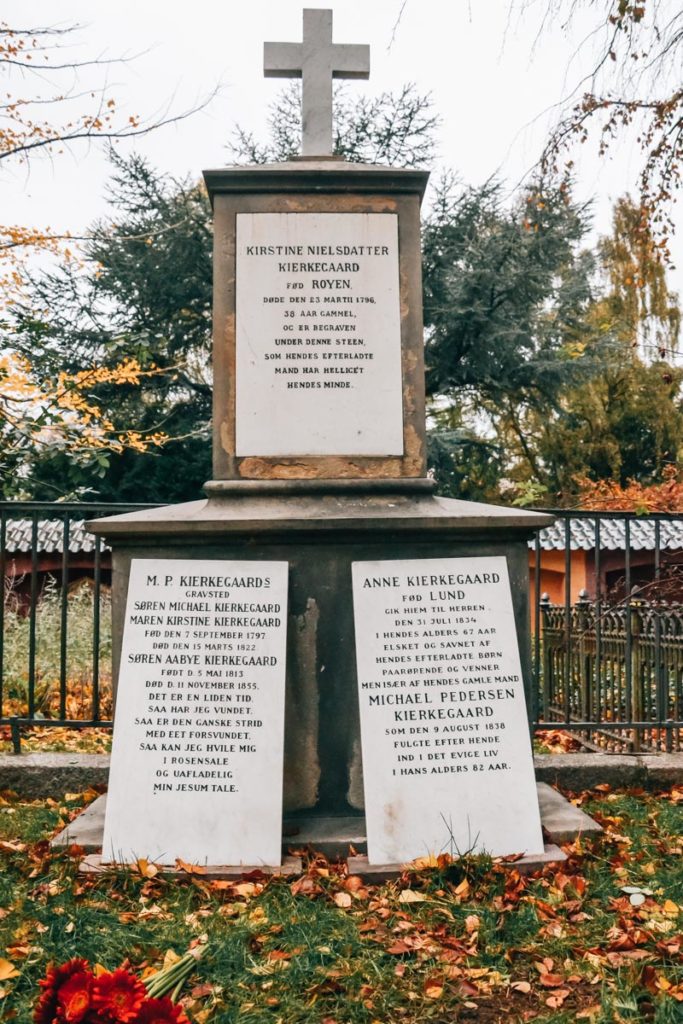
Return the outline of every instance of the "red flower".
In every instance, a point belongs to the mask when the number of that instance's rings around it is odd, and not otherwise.
[[[150,997],[144,1001],[134,1024],[190,1024],[190,1023],[181,1006],[174,1003],[166,996],[158,999]]]
[[[91,1006],[91,993],[93,978],[91,971],[80,971],[71,975],[69,979],[60,986],[57,992],[58,1014],[58,1019],[72,1024],[80,1024],[88,1012]]]
[[[92,998],[92,1004],[99,1014],[104,1015],[115,1021],[126,1024],[134,1019],[139,1010],[146,996],[145,986],[127,970],[119,969],[111,973],[104,973],[95,979]]]
[[[85,959],[75,958],[59,966],[49,965],[45,978],[39,981],[39,986],[44,990],[35,1007],[33,1017],[35,1024],[52,1024],[57,1018],[61,1006],[58,1002],[60,992],[64,985],[74,976],[80,974],[91,977],[89,964]]]

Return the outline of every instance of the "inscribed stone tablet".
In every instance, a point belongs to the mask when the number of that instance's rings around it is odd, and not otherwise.
[[[472,849],[496,855],[542,852],[543,846],[516,632],[506,560],[502,557],[363,562],[353,564],[353,586],[368,851],[370,863],[400,863],[432,853],[461,854]]]
[[[402,389],[397,215],[392,214],[268,213],[236,215],[236,455],[245,456],[403,455]]]
[[[102,858],[126,863],[144,857],[169,865],[177,859],[209,865],[281,864],[281,848],[285,661],[288,566],[286,562],[134,559],[131,566],[121,660]]]

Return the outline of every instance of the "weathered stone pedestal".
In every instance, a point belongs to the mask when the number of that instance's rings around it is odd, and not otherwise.
[[[324,817],[363,813],[363,796],[351,579],[352,561],[500,555],[507,559],[525,684],[530,685],[527,541],[534,531],[552,521],[549,516],[432,496],[430,481],[392,481],[360,482],[356,494],[350,481],[227,482],[212,486],[209,499],[97,520],[88,527],[107,541],[113,551],[114,668],[117,672],[131,558],[286,560],[290,565],[284,780],[284,812]]]

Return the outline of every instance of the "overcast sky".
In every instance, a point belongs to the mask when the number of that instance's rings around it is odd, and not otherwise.
[[[579,83],[590,66],[591,44],[575,53],[593,24],[586,15],[567,30],[557,21],[536,38],[547,0],[539,0],[521,17],[518,11],[510,17],[508,0],[336,0],[334,7],[334,41],[371,44],[371,82],[348,82],[349,91],[394,91],[410,80],[423,92],[431,92],[441,120],[438,166],[452,167],[466,183],[479,184],[496,173],[514,188],[538,159],[556,104]],[[284,83],[262,77],[262,41],[301,41],[302,3],[298,0],[192,0],[119,0],[109,5],[86,0],[3,0],[2,20],[20,27],[79,23],[78,44],[67,52],[77,58],[137,56],[132,62],[109,69],[109,89],[121,109],[145,115],[188,108],[221,86],[208,108],[188,119],[138,140],[135,146],[160,168],[179,176],[199,176],[202,169],[228,163],[225,143],[235,122],[263,135],[267,108]],[[3,166],[0,212],[3,221],[78,232],[107,210],[103,199],[108,166],[98,146],[81,144],[54,160],[36,159],[29,169]],[[607,159],[598,160],[593,149],[582,150],[578,166],[578,198],[594,199],[597,230],[608,231],[611,202],[636,181],[633,147],[621,143]],[[673,251],[679,266],[683,266],[683,232],[679,229]]]

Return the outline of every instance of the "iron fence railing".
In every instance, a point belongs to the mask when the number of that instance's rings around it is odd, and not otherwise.
[[[628,603],[612,607],[600,606],[583,595],[566,616],[565,607],[551,605],[548,599],[541,601],[541,705],[545,719],[559,721],[580,732],[589,743],[596,739],[616,749],[673,751],[681,749],[683,704],[683,607],[646,602],[634,596]]]
[[[569,729],[585,744],[624,750],[681,750],[683,737],[683,516],[560,511],[554,526],[542,532],[530,546],[531,633],[533,674],[530,713],[531,727]],[[19,748],[21,727],[32,724],[78,728],[111,725],[109,553],[100,540],[84,532],[84,520],[151,507],[141,504],[0,502],[0,578],[4,587],[0,607],[0,725],[11,727],[15,750]]]
[[[111,726],[111,717],[103,712],[102,673],[109,673],[109,665],[103,665],[103,614],[108,615],[108,569],[103,566],[109,555],[100,539],[84,532],[84,520],[146,508],[150,505],[70,502],[59,503],[10,501],[0,503],[0,579],[2,586],[0,605],[0,725],[11,726],[14,749],[19,749],[21,727],[28,724],[61,727]],[[78,670],[81,676],[74,688],[71,676],[75,659],[72,638],[78,632]],[[73,585],[88,583],[85,599],[74,601]],[[73,689],[79,690],[80,699],[76,701]]]
[[[555,510],[556,524],[534,539],[531,573],[531,620],[534,686],[532,714],[533,725],[573,730],[585,745],[618,750],[681,750],[683,738],[683,516],[665,513],[649,514]],[[545,591],[551,573],[556,593],[553,601]]]

